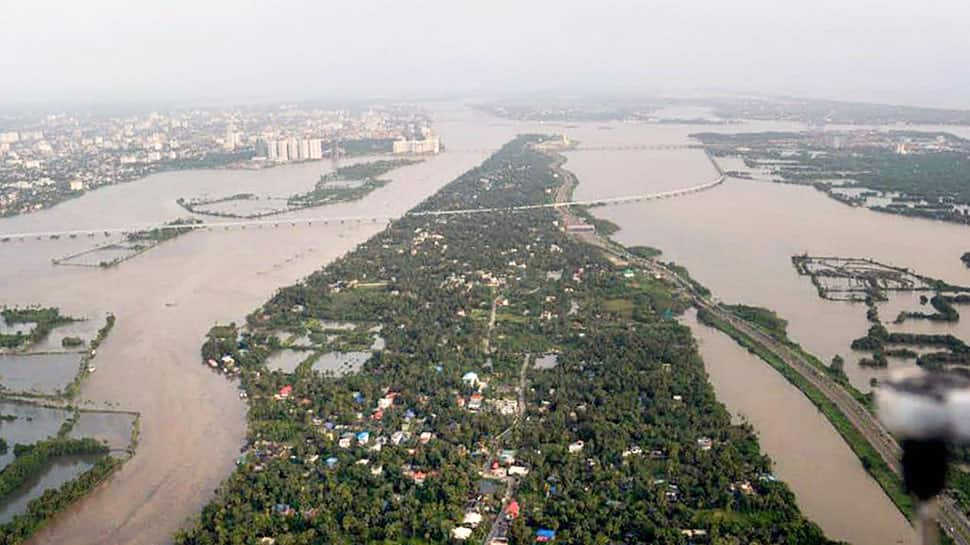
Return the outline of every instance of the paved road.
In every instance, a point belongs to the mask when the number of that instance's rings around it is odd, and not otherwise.
[[[495,518],[489,531],[483,541],[483,545],[488,545],[497,537],[507,537],[509,525],[504,516],[505,509],[513,497],[519,481],[516,477],[506,476],[504,480],[505,488],[499,511]],[[517,387],[517,396],[518,404],[515,416],[511,425],[493,439],[491,451],[496,453],[501,443],[501,439],[515,428],[523,419],[525,412],[525,390],[527,383],[527,373],[531,359],[530,354],[525,354],[520,369]],[[482,473],[484,477],[489,473],[491,458],[486,460]]]

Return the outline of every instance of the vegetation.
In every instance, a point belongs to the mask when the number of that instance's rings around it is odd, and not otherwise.
[[[911,517],[914,511],[911,497],[904,491],[902,481],[883,460],[879,454],[866,439],[845,416],[838,407],[813,385],[772,352],[758,342],[739,331],[731,325],[702,309],[698,311],[698,319],[704,323],[721,330],[774,368],[803,393],[828,419],[858,457],[865,468],[882,487],[904,515]]]
[[[523,508],[509,535],[514,543],[532,542],[537,527],[554,528],[561,543],[649,542],[663,544],[684,543],[681,529],[706,529],[714,543],[828,543],[818,527],[801,517],[789,489],[769,475],[770,466],[749,426],[733,426],[726,410],[716,401],[688,329],[664,316],[688,306],[671,286],[641,271],[626,275],[594,248],[569,237],[556,227],[557,211],[539,208],[526,212],[465,216],[406,216],[354,251],[296,285],[285,288],[247,318],[245,327],[218,326],[210,332],[201,354],[224,369],[236,368],[250,403],[247,448],[236,469],[192,527],[175,537],[178,544],[253,543],[269,537],[280,543],[445,543],[467,508],[491,514],[502,506],[503,487],[480,493],[479,484],[499,448],[516,449],[519,462],[530,469],[515,494]],[[522,136],[427,200],[417,209],[495,208],[548,201],[561,180],[553,174],[555,159],[530,148],[540,137]],[[295,373],[268,372],[263,362],[279,345],[278,332],[304,332],[312,321],[335,320],[380,325],[387,344],[356,373],[333,378],[298,367]],[[557,352],[558,366],[545,370],[529,368],[530,354]],[[493,408],[498,402],[513,403],[524,412],[521,420]],[[489,383],[481,393],[462,377],[471,370]],[[481,410],[468,409],[476,392],[485,398]],[[481,542],[489,528],[483,523],[472,538]],[[566,447],[583,440],[581,455]],[[497,306],[494,327],[489,319],[493,302]],[[561,279],[550,279],[548,271],[562,271]],[[519,382],[525,406],[517,406]]]
[[[81,383],[86,375],[87,376],[90,363],[101,344],[114,326],[117,318],[112,314],[107,314],[105,321],[105,325],[99,329],[94,339],[92,339],[89,346],[90,350],[85,352],[79,363],[79,370],[72,382],[65,387],[63,397],[72,398],[79,393]]]
[[[287,203],[292,207],[300,208],[340,202],[359,200],[374,190],[387,184],[388,180],[379,177],[395,169],[420,162],[422,160],[402,159],[381,160],[339,167],[334,172],[323,174],[313,190],[307,193],[291,196]]]
[[[78,347],[83,346],[84,342],[80,337],[74,336],[66,336],[61,340],[62,347],[67,348],[74,348]]]
[[[767,168],[787,182],[811,185],[837,199],[854,205],[865,204],[869,196],[894,196],[893,202],[887,205],[872,205],[872,209],[884,212],[970,224],[970,214],[954,205],[970,205],[970,158],[968,141],[947,133],[925,133],[901,131],[890,132],[858,146],[845,147],[828,145],[825,140],[810,133],[772,132],[729,135],[705,133],[695,135],[716,155],[742,155],[747,165]],[[843,181],[842,187],[864,188],[870,193],[858,196],[849,196],[834,189],[831,180]],[[899,153],[896,144],[905,146],[913,140],[923,145],[916,153]],[[850,132],[845,138],[856,137]]]
[[[28,333],[0,334],[0,348],[15,349],[20,349],[44,339],[52,329],[58,326],[75,321],[76,319],[61,315],[59,309],[54,307],[34,307],[14,308],[4,307],[0,312],[4,320],[8,325],[19,324],[34,324],[32,330]]]
[[[47,490],[39,497],[29,502],[25,513],[17,516],[12,520],[0,527],[0,544],[7,545],[19,544],[25,541],[46,522],[73,503],[88,494],[122,464],[121,460],[105,455],[96,462],[93,467],[76,478],[65,483],[60,488]]]
[[[905,311],[900,312],[894,323],[901,323],[908,319],[925,319],[933,321],[957,322],[961,316],[951,303],[948,297],[938,294],[928,300],[936,312],[932,313]]]
[[[970,267],[970,251],[968,251],[961,255],[961,260],[969,269]]]
[[[394,139],[392,138],[363,138],[365,139],[347,140],[339,141],[339,146],[343,153],[349,156],[371,155],[388,153],[392,152]]]
[[[126,239],[130,242],[146,242],[156,244],[172,239],[194,230],[194,226],[202,223],[201,219],[193,218],[180,218],[166,223],[164,228],[157,228],[128,234]]]
[[[108,448],[100,442],[90,438],[80,439],[71,439],[58,437],[38,442],[32,445],[15,444],[14,451],[16,458],[0,472],[0,498],[5,497],[29,480],[36,477],[45,470],[49,462],[56,457],[62,456],[84,454],[107,454]]]
[[[650,259],[658,257],[662,255],[662,251],[656,248],[651,247],[647,246],[632,246],[627,249],[630,253],[638,257],[646,259]]]

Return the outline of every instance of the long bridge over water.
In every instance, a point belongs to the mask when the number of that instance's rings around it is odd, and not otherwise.
[[[6,242],[17,241],[55,240],[62,238],[93,237],[100,235],[107,236],[157,229],[161,230],[188,229],[199,230],[224,230],[254,228],[271,228],[339,224],[387,223],[402,216],[376,215],[367,216],[317,217],[279,219],[251,219],[235,221],[217,221],[175,225],[148,225],[48,231],[9,233],[0,233],[0,241]],[[661,192],[597,199],[535,204],[510,207],[420,211],[408,212],[403,216],[442,216],[515,212],[548,208],[566,208],[574,206],[596,206],[669,199],[709,190],[723,183],[726,177],[723,173],[719,173],[718,177],[712,181],[691,187]]]

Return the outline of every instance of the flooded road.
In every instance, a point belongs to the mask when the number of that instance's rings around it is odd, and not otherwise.
[[[97,372],[88,376],[81,389],[82,407],[110,407],[141,412],[140,437],[136,454],[103,486],[58,517],[33,538],[34,543],[98,544],[102,543],[163,544],[212,497],[213,491],[231,470],[245,432],[245,405],[238,398],[235,385],[201,364],[199,351],[203,337],[214,322],[240,321],[280,288],[307,276],[385,227],[369,223],[186,233],[110,270],[51,266],[53,258],[77,252],[103,241],[84,238],[0,243],[0,302],[8,305],[37,303],[62,307],[64,314],[99,317],[110,311],[117,316],[117,324],[97,353]],[[216,170],[162,173],[139,181],[100,189],[40,213],[0,220],[0,232],[28,232],[74,228],[157,224],[189,215],[174,200],[204,194],[227,195],[244,191],[279,194],[311,188],[321,174],[333,168],[328,161],[253,171]],[[359,201],[287,214],[280,219],[328,215],[401,214],[453,179],[488,156],[486,148],[499,146],[510,129],[478,132],[453,129],[478,123],[476,115],[460,109],[436,127],[453,147],[480,150],[443,154],[387,174],[392,182]]]

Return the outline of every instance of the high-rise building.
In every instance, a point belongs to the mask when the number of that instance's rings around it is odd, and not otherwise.
[[[287,152],[288,160],[299,160],[299,142],[296,138],[290,137],[285,141]]]
[[[322,159],[323,155],[322,150],[322,139],[309,139],[309,159]]]
[[[310,159],[310,140],[306,139],[301,139],[299,142],[299,160],[306,160]]]
[[[281,162],[285,162],[289,161],[289,155],[288,150],[287,141],[283,140],[276,141],[277,155],[277,161]]]
[[[437,136],[433,136],[420,140],[406,140],[404,139],[393,142],[392,148],[393,154],[436,154],[440,152],[440,140]]]

